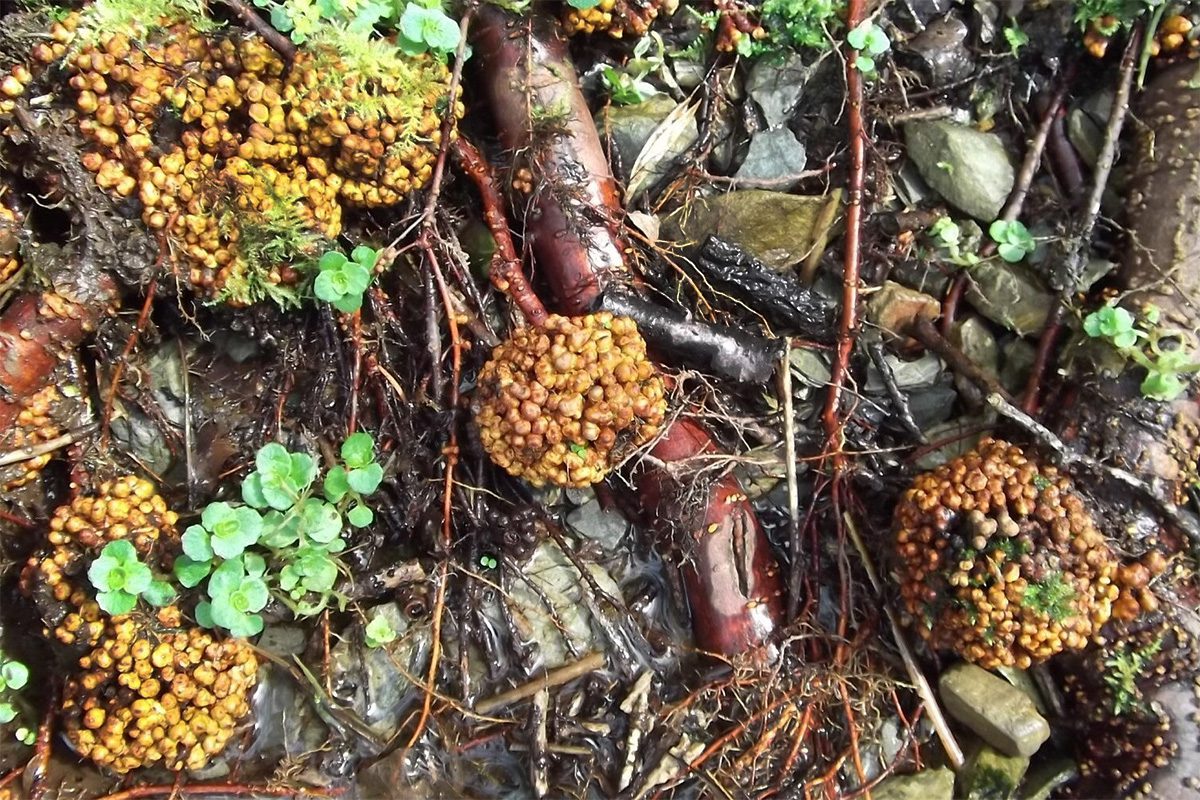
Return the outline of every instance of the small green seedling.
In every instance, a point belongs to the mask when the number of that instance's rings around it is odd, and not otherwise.
[[[480,565],[484,568],[490,570],[494,570],[498,567],[499,563],[498,559],[494,556],[489,554],[485,554],[480,557]]]
[[[872,21],[868,19],[863,21],[853,29],[847,33],[846,41],[857,53],[854,65],[865,77],[872,78],[878,73],[875,58],[890,50],[890,41],[885,32]]]
[[[256,455],[255,470],[242,482],[243,505],[213,502],[202,513],[200,523],[189,527],[183,538],[184,554],[175,560],[175,576],[184,587],[197,587],[207,579],[207,599],[197,607],[197,620],[204,626],[225,628],[237,636],[253,636],[262,630],[261,612],[272,594],[299,616],[309,616],[323,610],[337,594],[333,590],[344,567],[337,555],[348,546],[342,535],[347,523],[355,528],[370,525],[374,516],[365,498],[377,490],[384,477],[382,466],[375,459],[373,437],[361,432],[349,436],[341,446],[341,463],[331,468],[319,484],[317,462],[306,453],[291,452],[276,442],[263,446]]]
[[[367,647],[377,649],[396,640],[398,635],[388,618],[381,613],[375,615],[364,628],[365,640]]]
[[[939,218],[928,230],[928,234],[944,252],[947,260],[960,266],[969,267],[979,264],[980,258],[973,250],[964,248],[967,239],[964,235],[961,226],[950,218],[945,216]]]
[[[265,607],[271,595],[264,577],[266,567],[265,560],[260,556],[248,553],[238,558],[225,561],[214,570],[208,585],[209,600],[198,604],[196,610],[197,623],[205,627],[218,627],[226,629],[234,636],[247,637],[256,635],[263,630],[263,618],[257,613]]]
[[[1137,684],[1146,677],[1146,668],[1152,658],[1160,652],[1164,640],[1160,637],[1141,648],[1131,651],[1126,644],[1117,644],[1112,656],[1104,662],[1108,670],[1104,676],[1105,682],[1112,692],[1113,713],[1123,715],[1137,709],[1142,701],[1142,693]]]
[[[97,591],[97,602],[101,609],[111,615],[126,614],[133,610],[140,596],[153,606],[164,606],[173,599],[174,593],[169,584],[155,577],[149,566],[140,561],[132,543],[127,540],[118,540],[106,544],[99,556],[92,561],[87,573],[90,582]]]
[[[9,658],[0,651],[0,724],[7,725],[22,715],[15,694],[29,684],[30,672],[26,665],[19,661]],[[21,725],[15,729],[14,735],[17,740],[28,746],[33,745],[37,735],[30,726]]]
[[[331,251],[324,254],[318,262],[319,272],[314,282],[313,289],[318,299],[328,302],[344,313],[353,313],[361,307],[363,295],[370,284],[379,256],[379,251],[365,246],[358,246],[352,251],[349,258],[339,251]]]
[[[1028,44],[1030,40],[1028,34],[1024,31],[1015,22],[1011,25],[1007,26],[1003,29],[1003,34],[1013,56],[1019,55],[1020,50]]]
[[[1036,242],[1023,223],[1016,221],[995,220],[989,227],[989,235],[997,244],[997,251],[1004,260],[1011,263],[1017,263],[1036,251]]]
[[[1160,329],[1157,309],[1152,309],[1147,313],[1144,323],[1138,320],[1126,309],[1110,304],[1091,313],[1083,321],[1084,332],[1090,337],[1107,341],[1124,356],[1145,369],[1147,373],[1139,387],[1144,397],[1161,401],[1172,401],[1185,392],[1190,380],[1183,377],[1200,371],[1200,365],[1194,352],[1182,346],[1179,335]]]

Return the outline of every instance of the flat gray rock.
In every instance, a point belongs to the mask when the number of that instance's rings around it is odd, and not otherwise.
[[[979,220],[990,222],[998,216],[1013,188],[1015,176],[1006,148],[998,135],[980,132],[971,127],[941,120],[916,120],[905,125],[905,136],[909,157],[917,166],[924,180],[949,203]]]
[[[970,303],[986,318],[1022,336],[1032,335],[1041,331],[1055,301],[1054,296],[1049,292],[1021,266],[993,259],[982,262],[971,268],[966,296]]]
[[[949,714],[1005,755],[1027,757],[1035,754],[1051,733],[1048,723],[1038,712],[1031,699],[1022,691],[1003,679],[973,664],[961,662],[944,671],[939,680],[939,694]]]
[[[669,95],[660,94],[652,96],[643,102],[626,106],[610,105],[601,110],[597,115],[595,122],[600,133],[607,138],[619,158],[624,171],[628,173],[652,134],[659,125],[675,108],[677,104]]]
[[[805,85],[813,68],[804,64],[801,56],[791,55],[780,64],[769,58],[760,58],[753,64],[746,82],[746,91],[762,112],[768,128],[776,128],[785,124],[802,97]]]
[[[752,139],[746,157],[734,177],[745,180],[776,180],[798,175],[804,170],[806,163],[806,148],[787,127],[758,132]],[[799,180],[793,180],[774,188],[785,189],[791,188]]]

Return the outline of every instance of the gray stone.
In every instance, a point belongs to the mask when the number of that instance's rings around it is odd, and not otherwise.
[[[927,434],[931,441],[936,441],[928,432],[935,426],[945,422],[949,419],[958,396],[957,390],[947,381],[930,386],[910,391],[908,397],[909,409],[918,428]]]
[[[790,269],[808,257],[810,253],[823,251],[840,206],[839,197],[803,196],[760,190],[741,190],[695,200],[663,220],[662,235],[667,239],[700,245],[709,235],[717,235],[740,246],[757,259],[778,270]]]
[[[944,121],[917,120],[905,124],[905,134],[909,157],[915,163],[926,182],[948,202],[970,215],[985,221],[996,219],[1014,185],[1014,171],[1004,144],[998,136],[980,132],[971,127]]]
[[[1064,757],[1058,757],[1044,762],[1029,771],[1019,795],[1020,800],[1047,800],[1056,789],[1066,784],[1079,775],[1076,762],[1072,759]]]
[[[961,776],[961,784],[960,795],[967,800],[1013,800],[1030,763],[1028,756],[1008,756],[984,743],[973,755],[965,766]]]
[[[1002,364],[999,376],[1002,385],[1015,395],[1019,395],[1025,387],[1036,357],[1036,349],[1029,341],[1019,338],[1014,338],[1004,346]]]
[[[430,636],[428,622],[411,622],[397,602],[374,607],[368,614],[368,621],[380,615],[386,618],[397,635],[395,640],[375,648],[365,647],[362,629],[365,624],[361,619],[354,622],[353,629],[332,649],[331,666],[334,685],[353,686],[354,693],[349,703],[357,714],[381,737],[388,738],[394,735],[403,721],[412,692],[416,691],[408,676],[423,675],[428,660]],[[365,674],[366,682],[360,681]]]
[[[597,115],[596,124],[602,135],[606,136],[616,152],[625,171],[629,171],[654,131],[676,107],[676,103],[669,95],[655,95],[640,103],[623,106],[612,104],[602,109]]]
[[[613,510],[603,509],[597,500],[591,499],[568,514],[566,520],[569,526],[582,536],[597,542],[607,551],[614,551],[629,529],[629,523],[621,514]]]
[[[948,768],[943,767],[935,769],[926,769],[915,774],[894,776],[884,780],[870,793],[875,800],[952,800],[955,781],[954,773]]]
[[[783,127],[760,132],[752,138],[748,152],[735,177],[747,180],[774,180],[798,175],[804,170],[806,163],[806,149],[788,128]],[[797,178],[776,188],[789,189],[798,182]]]
[[[1087,97],[1070,110],[1067,116],[1067,134],[1069,140],[1085,163],[1090,167],[1095,166],[1104,137],[1104,133],[1114,97],[1114,93],[1106,88]]]
[[[941,312],[941,302],[936,298],[887,280],[879,290],[871,294],[866,307],[868,321],[886,333],[899,337],[907,337],[907,331],[921,319],[932,320],[937,318]]]
[[[502,628],[506,623],[502,615],[510,615],[529,640],[538,644],[541,658],[539,668],[552,669],[574,659],[568,641],[577,653],[606,649],[607,645],[583,599],[581,574],[555,542],[547,541],[538,547],[523,566],[519,575],[505,581],[504,610],[493,604],[485,612]],[[619,603],[622,597],[619,587],[610,574],[597,564],[590,563],[585,565],[596,585]]]
[[[800,55],[791,55],[782,64],[769,58],[758,58],[752,66],[746,82],[746,91],[762,113],[768,128],[783,126],[788,120],[803,95],[805,85],[814,67],[805,65]]]
[[[948,713],[976,733],[985,741],[1007,755],[1028,757],[1035,753],[1050,735],[1049,724],[1038,712],[1029,696],[1003,679],[973,664],[961,662],[944,671],[939,680],[939,693]]]
[[[897,355],[887,354],[884,359],[898,388],[905,390],[931,386],[943,372],[942,364],[936,355],[926,352],[919,358],[912,360],[906,360]],[[882,378],[872,363],[868,370],[865,390],[872,392],[884,390]]]
[[[971,74],[975,66],[974,57],[966,45],[969,34],[966,24],[956,14],[949,14],[932,23],[922,32],[904,44],[900,49],[900,53],[909,53],[919,60],[928,78],[929,85],[936,87],[959,81]]]
[[[999,348],[994,337],[985,324],[979,316],[971,316],[954,326],[951,332],[950,340],[956,345],[969,360],[981,368],[986,374],[997,375],[999,360]],[[963,376],[955,375],[955,381],[961,391],[968,391],[965,387],[974,387],[973,383]]]
[[[1054,297],[1021,266],[992,259],[982,262],[971,269],[966,296],[975,308],[988,319],[1022,336],[1035,334],[1041,331],[1055,301]]]

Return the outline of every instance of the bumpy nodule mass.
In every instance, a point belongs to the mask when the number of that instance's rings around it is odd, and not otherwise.
[[[895,510],[895,546],[903,600],[919,631],[934,648],[950,650],[987,668],[1003,665],[1030,666],[1066,649],[1083,649],[1110,617],[1119,594],[1118,562],[1067,477],[1051,466],[1042,466],[1012,444],[986,438],[971,452],[915,479]]]
[[[646,354],[646,345],[633,320],[602,313],[575,318],[552,315],[542,327],[517,329],[511,338],[497,347],[480,374],[474,403],[475,419],[485,449],[498,465],[538,487],[547,483],[580,488],[602,480],[623,448],[641,445],[657,434],[666,410],[663,383]]]
[[[661,10],[672,15],[678,5],[677,0],[601,0],[595,5],[584,10],[567,5],[563,14],[564,26],[569,34],[606,33],[615,38],[645,35]]]
[[[157,764],[171,770],[200,769],[224,748],[249,710],[250,691],[256,682],[258,662],[251,646],[241,639],[216,640],[211,633],[195,628],[165,627],[128,615],[114,619],[105,638],[79,662],[81,671],[66,682],[62,706],[65,734],[80,754],[119,773]],[[168,608],[158,616],[168,618],[174,609]]]
[[[205,295],[238,306],[268,298],[292,303],[303,271],[342,230],[342,206],[376,207],[394,205],[430,180],[441,137],[441,117],[448,107],[449,70],[433,56],[408,57],[386,42],[364,40],[352,58],[334,42],[315,37],[300,50],[290,68],[262,39],[251,35],[209,33],[173,19],[123,21],[123,30],[107,30],[89,7],[52,24],[47,41],[33,48],[31,68],[40,72],[61,66],[73,91],[80,131],[89,144],[81,159],[101,188],[139,205],[144,224],[170,239],[192,285]],[[26,92],[34,73],[21,64],[0,85],[0,115]],[[452,113],[462,116],[461,102]]]

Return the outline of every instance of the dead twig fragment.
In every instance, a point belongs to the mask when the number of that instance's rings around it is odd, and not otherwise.
[[[295,60],[297,49],[290,39],[274,28],[253,9],[242,0],[221,0],[229,8],[250,28],[261,37],[273,49],[283,58],[286,64],[290,66]]]
[[[474,711],[481,715],[489,715],[502,708],[528,698],[545,689],[562,685],[599,669],[605,665],[605,657],[603,653],[591,653],[576,661],[555,669],[528,683],[500,693],[475,704]]]

